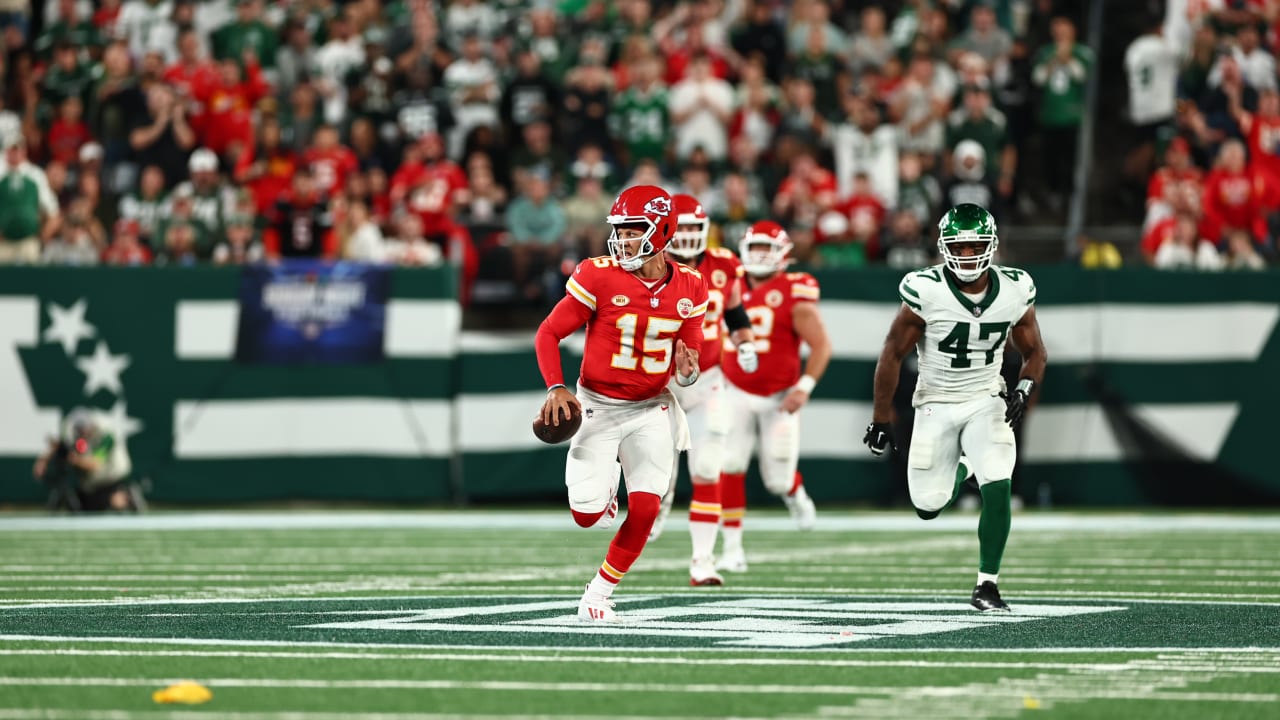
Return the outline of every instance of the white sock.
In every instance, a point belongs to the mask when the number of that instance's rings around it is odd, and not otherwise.
[[[722,528],[723,542],[723,548],[726,552],[732,549],[741,549],[743,545],[743,530],[742,526],[731,527],[727,526]]]
[[[707,557],[713,554],[719,527],[718,523],[702,522],[690,522],[689,525],[693,557]]]
[[[597,572],[589,584],[587,590],[588,593],[595,594],[606,598],[610,597],[612,593],[618,584],[607,581]]]
[[[979,572],[977,578],[977,584],[980,585],[985,582],[989,581],[998,586],[998,574],[991,574]]]

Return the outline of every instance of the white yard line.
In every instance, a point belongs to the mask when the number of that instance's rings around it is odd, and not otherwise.
[[[473,690],[513,692],[538,691],[542,692],[639,693],[668,693],[762,695],[832,695],[851,696],[882,695],[897,692],[901,687],[893,686],[750,684],[704,683],[688,684],[662,683],[600,682],[473,681],[469,680],[393,680],[389,679],[337,680],[289,678],[203,678],[199,682],[215,691],[222,688],[297,688],[328,690],[394,689],[399,690]],[[184,680],[180,678],[49,677],[0,676],[0,686],[29,687],[163,687]]]
[[[111,649],[58,648],[40,649],[0,649],[0,656],[161,657],[261,659],[308,659],[392,661],[425,661],[546,663],[550,664],[575,663],[637,665],[733,667],[796,667],[1039,670],[1084,670],[1106,672],[1125,669],[1134,665],[1153,670],[1210,671],[1238,674],[1280,674],[1280,650],[1258,657],[1238,656],[1233,652],[1220,657],[1199,655],[1194,657],[1164,656],[1160,658],[1108,663],[893,660],[829,660],[798,658],[696,658],[649,656],[591,655],[583,656],[541,655],[525,652],[500,654],[443,652],[433,653],[323,652]],[[1269,664],[1246,665],[1241,662]]]
[[[214,597],[121,597],[106,599],[61,600],[7,598],[0,610],[170,605],[181,606],[204,605],[241,605],[263,603],[427,603],[433,600],[463,601],[469,599],[491,601],[498,592],[505,598],[549,598],[571,604],[579,598],[578,594],[562,594],[564,585],[547,586],[545,591],[523,585],[483,585],[445,588],[422,588],[422,593],[414,595],[358,596],[316,596]],[[659,588],[637,588],[634,594],[619,595],[623,599],[634,602],[665,598],[690,599],[751,597],[763,594],[789,596],[883,597],[893,600],[929,599],[968,595],[964,592],[917,587],[903,588],[878,588],[862,591],[839,588],[781,588],[758,586],[734,586],[731,590],[711,589],[691,589],[678,593],[655,594]],[[1235,594],[1240,598],[1264,598],[1259,600],[1233,599],[1222,600],[1222,593],[1143,593],[1069,590],[1039,591],[1027,590],[1016,595],[1027,599],[1090,600],[1146,604],[1254,606],[1270,607],[1280,605],[1280,596]],[[486,591],[487,594],[431,594],[431,590],[442,591]],[[207,614],[274,614],[213,612]],[[358,609],[346,614],[361,614]]]
[[[333,648],[412,651],[427,650],[457,651],[471,649],[484,652],[509,651],[517,653],[530,652],[586,653],[598,652],[599,648],[585,647],[522,645],[479,645],[400,643],[371,643],[315,641],[239,640],[200,638],[144,638],[128,636],[107,636],[91,637],[13,634],[0,634],[0,642],[40,642],[78,644],[164,645],[181,646],[226,647]],[[1202,647],[1192,648],[1155,646],[1151,647],[1084,647],[1038,648],[1033,651],[1048,654],[1142,654],[1196,652],[1211,652],[1257,654],[1276,653],[1275,647]],[[1001,653],[1024,654],[1030,651],[1027,647],[974,647],[843,648],[830,654],[864,654],[979,653],[987,655]],[[758,648],[738,648],[725,646],[713,648],[690,647],[686,648],[643,648],[645,653],[696,654],[706,653],[730,655],[766,652],[771,655],[784,654],[812,656],[815,651],[808,649],[769,648],[765,652]]]

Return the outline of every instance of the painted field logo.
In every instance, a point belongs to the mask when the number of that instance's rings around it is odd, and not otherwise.
[[[993,626],[1124,610],[1118,606],[1018,605],[1014,614],[979,614],[963,603],[845,601],[813,598],[742,598],[704,601],[678,596],[647,596],[619,600],[619,610],[625,613],[626,623],[615,626],[595,626],[578,621],[573,605],[560,600],[459,607],[389,613],[384,617],[306,625],[307,629],[410,633],[418,635],[417,642],[446,633],[463,633],[472,637],[456,644],[488,644],[486,636],[507,644],[520,636],[615,636],[615,643],[651,647],[659,637],[664,645],[684,645],[689,639],[724,647],[811,648],[976,629]]]

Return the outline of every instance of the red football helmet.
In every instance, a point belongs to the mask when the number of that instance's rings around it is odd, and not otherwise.
[[[785,229],[775,221],[763,220],[755,223],[749,228],[740,242],[739,255],[746,272],[754,276],[767,276],[783,270],[790,264],[791,260],[788,256],[793,246]]]
[[[676,218],[671,197],[666,191],[657,186],[643,185],[626,189],[618,196],[606,220],[613,228],[608,244],[610,254],[624,270],[633,271],[639,269],[648,259],[664,250],[674,234],[676,227]],[[618,237],[619,226],[645,226],[645,232],[639,239],[639,245],[633,254],[628,252],[628,245],[635,240],[623,240]]]
[[[677,194],[672,197],[674,210],[677,218],[677,228],[667,250],[675,256],[691,261],[706,250],[710,224],[707,214],[699,201],[689,194]]]

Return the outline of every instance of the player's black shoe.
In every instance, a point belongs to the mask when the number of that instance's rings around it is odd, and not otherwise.
[[[975,587],[971,599],[971,605],[982,612],[995,611],[1010,611],[1010,607],[1001,598],[996,584],[990,581],[986,581]]]

